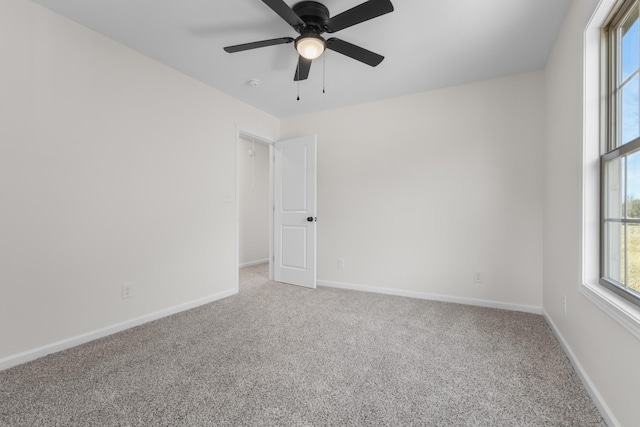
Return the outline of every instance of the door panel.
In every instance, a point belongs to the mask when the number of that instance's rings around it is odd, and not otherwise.
[[[282,148],[281,151],[282,166],[281,164],[282,178],[282,212],[291,213],[307,212],[307,172],[309,152],[309,147],[305,144],[300,144]]]
[[[306,257],[307,249],[307,227],[289,226],[284,226],[281,228],[282,232],[282,266],[290,268],[306,269],[307,267]]]
[[[277,142],[275,146],[275,168],[274,199],[275,203],[274,222],[274,280],[285,283],[314,288],[316,288],[316,135]]]

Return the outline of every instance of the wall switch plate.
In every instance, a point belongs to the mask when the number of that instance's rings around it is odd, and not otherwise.
[[[344,259],[342,258],[338,258],[337,261],[337,268],[340,269],[344,269]]]
[[[123,282],[122,285],[122,299],[127,299],[133,297],[133,289],[134,285],[133,282]]]
[[[473,276],[473,281],[476,283],[483,283],[484,281],[484,273],[481,271],[474,271]]]
[[[567,312],[567,297],[565,296],[564,295],[562,300],[563,308],[563,312],[566,316]]]

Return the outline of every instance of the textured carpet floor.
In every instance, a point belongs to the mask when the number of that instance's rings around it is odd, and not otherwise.
[[[605,425],[543,318],[537,315],[325,288],[311,290],[266,281],[266,265],[241,270],[241,294],[119,333],[0,373],[0,426],[55,426],[306,425],[551,426],[601,426]]]

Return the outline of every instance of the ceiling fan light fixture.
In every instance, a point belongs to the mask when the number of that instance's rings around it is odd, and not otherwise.
[[[324,51],[326,46],[324,39],[318,36],[307,35],[301,37],[296,40],[295,45],[296,49],[301,56],[307,59],[313,60],[319,57]]]

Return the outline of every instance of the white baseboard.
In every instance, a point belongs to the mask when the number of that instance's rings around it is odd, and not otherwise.
[[[318,280],[316,285],[320,286],[359,291],[375,293],[421,299],[462,304],[477,306],[538,314],[542,314],[542,307],[478,299],[450,296],[444,295],[394,289],[390,288],[382,288],[365,285],[354,284],[323,280]]]
[[[608,426],[613,427],[617,427],[622,426],[615,417],[615,416],[591,380],[589,376],[558,329],[555,324],[546,311],[543,310],[543,315],[562,347],[564,351],[574,368],[585,388]]]
[[[203,305],[231,296],[238,293],[238,289],[234,288],[223,292],[171,307],[103,328],[49,344],[17,354],[8,356],[0,359],[0,371],[43,357],[49,354],[68,349],[136,326],[137,326],[165,317]]]
[[[239,266],[239,268],[242,268],[260,264],[268,263],[269,261],[268,257],[267,259],[253,261],[242,263]]]

